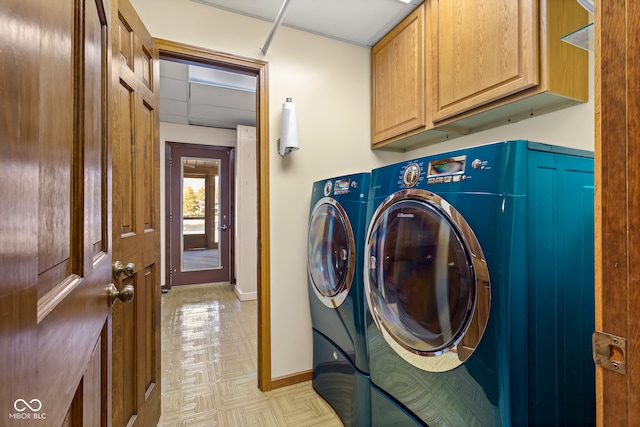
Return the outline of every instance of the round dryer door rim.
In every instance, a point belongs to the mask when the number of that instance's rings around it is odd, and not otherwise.
[[[365,265],[363,270],[365,299],[377,328],[391,348],[406,361],[416,367],[429,372],[444,372],[449,371],[463,364],[475,351],[482,339],[488,323],[491,304],[491,287],[487,263],[478,239],[470,226],[461,214],[445,199],[427,190],[419,189],[402,189],[384,199],[376,209],[370,221],[365,240]],[[460,237],[469,262],[474,284],[473,306],[461,330],[446,344],[432,351],[419,350],[404,342],[390,330],[382,319],[384,308],[376,306],[369,275],[372,261],[376,259],[371,252],[372,244],[371,239],[379,221],[390,207],[402,201],[417,201],[432,211],[442,216]]]
[[[341,248],[340,254],[341,258],[345,258],[345,251],[347,264],[346,274],[342,277],[342,281],[341,285],[336,293],[331,295],[327,295],[320,290],[312,273],[311,260],[311,255],[309,245],[307,245],[308,252],[307,263],[307,274],[309,282],[316,296],[323,305],[330,308],[337,308],[345,301],[350,292],[355,274],[356,262],[355,238],[352,225],[346,212],[342,205],[335,199],[331,197],[323,197],[316,203],[311,211],[309,223],[309,234],[308,239],[311,239],[310,233],[312,223],[316,214],[320,208],[326,205],[335,211],[344,228],[347,239],[347,249]]]

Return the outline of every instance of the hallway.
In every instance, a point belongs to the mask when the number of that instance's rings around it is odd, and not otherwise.
[[[231,285],[224,283],[202,285],[178,286],[162,296],[162,413],[159,426],[166,427],[258,426],[263,427],[300,426],[343,426],[328,404],[313,391],[310,381],[264,393],[257,389],[257,301],[238,302]]]

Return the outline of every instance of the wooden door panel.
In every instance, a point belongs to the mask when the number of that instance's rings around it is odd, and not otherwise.
[[[131,304],[115,303],[113,315],[113,366],[113,426],[155,426],[160,415],[160,317],[159,252],[160,236],[156,226],[159,222],[159,120],[156,113],[160,95],[152,90],[157,87],[157,65],[158,52],[154,42],[128,1],[120,0],[113,12],[114,32],[112,85],[114,90],[113,103],[113,189],[113,251],[115,260],[135,264],[135,272],[129,277],[119,277],[115,284],[120,290],[129,285],[134,288],[135,296]]]
[[[40,134],[40,145],[50,147],[40,159],[39,189],[39,265],[37,373],[40,384],[38,398],[46,409],[46,419],[53,425],[62,423],[75,397],[79,396],[80,417],[85,425],[99,424],[106,416],[102,390],[106,385],[103,381],[106,366],[96,362],[95,348],[103,349],[102,343],[109,313],[107,291],[111,276],[111,259],[107,243],[109,211],[103,201],[107,199],[106,163],[107,141],[105,130],[106,121],[104,109],[106,92],[104,82],[107,42],[105,37],[106,13],[102,3],[76,1],[63,3],[66,7],[55,8],[56,14],[45,14],[48,27],[57,35],[68,34],[76,45],[65,48],[67,54],[53,59],[47,56],[59,54],[63,49],[60,45],[46,53],[42,63],[53,64],[60,82],[40,82],[46,85],[40,108],[44,121]],[[54,37],[44,37],[54,44],[64,44]],[[85,392],[77,394],[80,386]]]
[[[157,147],[151,144],[145,144],[140,146],[140,159],[141,163],[139,167],[141,171],[142,188],[147,189],[152,189],[154,185],[158,185],[156,178],[156,170],[155,159],[157,155]],[[139,115],[138,140],[143,141],[154,141],[155,137],[155,112],[153,108],[146,100],[142,100],[140,107],[138,110]],[[155,192],[145,191],[140,194],[141,211],[142,219],[142,227],[145,232],[154,231],[156,219],[154,215],[157,210]]]
[[[135,384],[135,349],[124,345],[135,340],[135,308],[133,304],[125,304],[117,300],[113,307],[113,351],[112,355],[113,361],[112,365],[113,413],[113,426],[126,425],[127,420],[136,412],[136,400],[133,392]],[[132,285],[137,291],[133,277],[121,280],[121,286]],[[126,413],[128,417],[124,418]]]
[[[39,162],[39,174],[30,178],[38,181],[38,264],[38,297],[42,298],[71,273],[70,259],[71,255],[71,205],[73,172],[72,168],[74,94],[74,73],[68,70],[74,70],[73,55],[73,45],[66,43],[58,43],[57,36],[42,37],[42,62],[51,65],[51,73],[40,73],[39,82],[41,87],[46,89],[40,91],[40,122],[38,140],[39,150],[41,154]],[[47,33],[52,32],[56,35],[73,34],[73,22],[69,17],[74,15],[74,1],[64,1],[54,10],[42,19],[43,31]],[[69,114],[51,114],[46,111],[55,104]]]
[[[155,338],[154,334],[155,328],[155,318],[159,318],[160,312],[156,313],[153,302],[157,299],[156,293],[159,288],[159,284],[154,281],[156,275],[155,271],[156,265],[151,265],[146,267],[139,278],[144,281],[144,286],[140,289],[144,294],[140,301],[142,302],[138,308],[139,316],[137,319],[138,328],[137,353],[139,358],[138,365],[142,367],[139,372],[139,384],[138,393],[139,399],[143,399],[149,393],[159,384],[159,378],[156,377],[155,362],[159,355],[155,351]]]
[[[1,136],[3,143],[0,188],[2,225],[0,275],[0,358],[3,374],[0,378],[0,404],[2,411],[2,425],[58,425],[95,426],[108,424],[107,400],[110,393],[107,377],[109,340],[107,291],[111,278],[111,254],[108,245],[111,220],[109,206],[109,165],[106,100],[107,94],[106,66],[110,50],[107,37],[109,4],[101,1],[59,0],[47,3],[19,0],[9,0],[0,11],[0,19],[12,29],[0,43],[0,79],[2,86]],[[15,406],[25,402],[32,403],[28,408]]]
[[[123,237],[134,232],[135,204],[135,196],[133,188],[134,169],[134,153],[130,142],[133,138],[132,132],[134,116],[134,91],[121,80],[117,80],[113,98],[114,105],[112,114],[113,120],[113,138],[114,142],[113,157],[118,160],[113,163],[113,176],[119,178],[113,180],[114,201],[113,206],[114,232]]]

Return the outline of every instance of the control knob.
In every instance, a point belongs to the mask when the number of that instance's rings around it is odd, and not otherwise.
[[[416,185],[419,179],[421,173],[420,166],[416,163],[412,163],[408,165],[403,174],[403,184],[406,188],[410,188]]]

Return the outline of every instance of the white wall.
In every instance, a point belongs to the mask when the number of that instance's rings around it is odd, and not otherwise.
[[[257,299],[257,278],[258,260],[257,256],[258,226],[258,181],[256,165],[257,143],[256,128],[247,126],[238,126],[237,133],[237,140],[235,178],[236,187],[235,196],[236,200],[235,241],[235,270],[236,282],[234,290],[240,301],[252,300]]]
[[[276,378],[310,369],[312,365],[311,329],[306,280],[306,238],[311,185],[314,181],[338,175],[370,170],[384,164],[455,148],[508,139],[525,138],[552,144],[593,149],[593,103],[587,104],[427,147],[403,154],[370,151],[370,50],[284,27],[279,28],[265,58],[259,50],[271,28],[270,23],[230,13],[188,0],[131,0],[153,37],[175,41],[242,56],[266,60],[269,64],[270,163],[271,273],[271,298],[272,376]],[[276,151],[281,107],[287,97],[291,97],[296,105],[301,149],[281,159]]]
[[[555,112],[531,118],[474,134],[461,137],[448,141],[421,148],[407,153],[408,158],[418,157],[445,151],[488,143],[513,139],[524,139],[537,142],[592,151],[594,150],[594,115],[593,92],[593,65],[592,56],[590,56],[590,87],[589,102]]]

